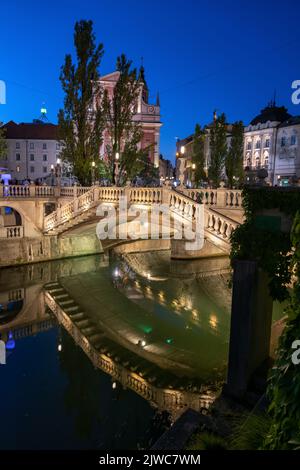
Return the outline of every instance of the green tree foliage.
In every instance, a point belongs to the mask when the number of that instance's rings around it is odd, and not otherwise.
[[[70,54],[65,55],[65,62],[61,69],[60,79],[64,93],[64,108],[60,110],[58,115],[59,133],[59,138],[62,144],[62,159],[72,164],[74,174],[82,184],[91,184],[91,167],[92,161],[96,161],[99,169],[99,154],[105,122],[102,106],[101,91],[99,81],[99,67],[103,53],[103,44],[96,45],[92,21],[83,20],[75,23],[74,40],[77,61],[73,62]]]
[[[6,155],[7,150],[7,146],[5,136],[5,131],[2,127],[2,123],[0,121],[0,158],[5,157]]]
[[[269,409],[269,413],[272,418],[272,425],[263,446],[266,449],[276,450],[283,449],[300,449],[300,364],[294,364],[292,360],[292,355],[295,351],[292,346],[295,340],[300,340],[300,213],[298,212],[295,218],[291,234],[291,240],[294,251],[291,267],[295,276],[295,280],[289,305],[286,310],[288,317],[285,329],[280,339],[280,343],[275,364],[271,372],[269,382],[267,393],[271,403]],[[295,346],[299,350],[299,344]]]
[[[223,112],[214,122],[211,128],[210,133],[210,162],[208,174],[210,180],[211,180],[214,187],[218,187],[221,181],[222,173],[224,166],[226,158],[227,152],[227,147],[226,136],[227,132],[226,117]]]
[[[143,84],[144,80],[138,79],[136,69],[132,67],[132,61],[128,60],[123,53],[117,60],[116,70],[120,73],[119,78],[115,86],[111,100],[106,92],[104,95],[103,104],[109,142],[106,147],[107,160],[106,163],[108,175],[114,180],[115,164],[115,159],[117,152],[119,155],[119,174],[118,179],[120,184],[124,183],[127,179],[131,179],[145,168],[150,147],[141,150],[139,146],[142,136],[142,130],[140,124],[132,119],[136,111],[137,100]]]
[[[202,181],[206,179],[206,175],[204,167],[205,167],[205,157],[204,148],[205,138],[205,134],[204,130],[202,130],[200,125],[196,123],[195,129],[193,143],[192,163],[195,164],[194,177],[194,182],[197,187]]]
[[[226,173],[228,181],[228,185],[231,189],[234,183],[235,177],[241,182],[243,178],[243,157],[244,135],[244,126],[242,121],[236,121],[232,126],[232,135],[229,149],[226,155],[226,159],[225,163]]]

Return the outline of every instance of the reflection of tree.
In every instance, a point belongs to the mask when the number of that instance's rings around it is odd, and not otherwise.
[[[62,350],[60,353],[60,364],[62,369],[66,375],[68,380],[65,391],[64,400],[66,409],[69,413],[74,415],[75,427],[80,437],[90,438],[93,431],[93,427],[100,418],[99,413],[99,404],[100,396],[95,392],[100,390],[100,375],[95,372],[92,365],[86,358],[80,348],[74,346],[74,341],[65,330],[62,330]]]

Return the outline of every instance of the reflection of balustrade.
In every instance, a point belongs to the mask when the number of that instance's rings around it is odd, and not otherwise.
[[[0,238],[5,238],[9,239],[13,238],[22,238],[24,235],[24,227],[22,226],[6,226],[0,228]]]
[[[8,300],[11,301],[15,301],[22,300],[24,297],[24,289],[15,289],[10,291],[9,290],[8,296]]]
[[[166,409],[172,412],[184,407],[191,407],[199,411],[210,406],[214,399],[213,395],[184,391],[165,389],[160,389],[148,382],[144,378],[129,370],[119,363],[116,362],[105,354],[99,352],[95,349],[68,315],[56,302],[50,293],[46,291],[45,298],[45,302],[55,315],[60,323],[73,338],[89,358],[93,365],[99,368],[110,375],[115,379],[122,383],[125,387],[129,387],[138,394],[147,400],[155,404],[162,409]]]

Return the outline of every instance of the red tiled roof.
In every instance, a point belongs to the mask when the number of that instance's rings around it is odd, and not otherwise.
[[[57,135],[57,125],[49,123],[23,123],[17,124],[13,121],[10,121],[2,126],[5,130],[5,137],[8,139],[29,139],[52,140],[58,140]]]

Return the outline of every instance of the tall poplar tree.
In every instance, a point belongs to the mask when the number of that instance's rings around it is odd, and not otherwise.
[[[227,145],[226,138],[227,132],[226,117],[223,112],[219,117],[215,119],[213,124],[210,130],[209,143],[210,141],[210,162],[208,174],[209,174],[209,179],[211,180],[214,187],[218,187],[221,181],[223,171],[225,163],[227,152]]]
[[[244,172],[243,167],[243,158],[244,136],[244,126],[242,121],[236,121],[232,126],[232,135],[229,149],[226,158],[225,166],[226,168],[226,173],[228,181],[228,187],[232,188],[235,178],[242,182]]]
[[[102,103],[98,69],[104,52],[102,44],[96,44],[92,21],[81,20],[75,24],[74,35],[74,42],[76,53],[76,58],[74,63],[70,54],[65,55],[65,62],[61,69],[60,79],[64,93],[64,108],[60,110],[58,115],[59,137],[62,144],[61,158],[72,165],[74,174],[83,185],[91,184],[91,174],[92,160],[97,164],[96,171],[101,163],[99,159],[100,149],[105,122]]]
[[[139,149],[142,136],[141,125],[133,119],[137,111],[137,106],[138,98],[145,81],[143,76],[138,77],[136,69],[132,67],[132,61],[128,60],[124,54],[117,58],[116,70],[119,72],[119,77],[113,91],[113,95],[110,99],[105,91],[103,101],[105,118],[107,126],[108,143],[106,147],[106,153],[107,157],[106,162],[109,174],[114,181],[116,154],[120,155],[118,162],[119,168],[118,183],[123,184],[127,179],[131,179],[146,168],[147,163],[147,159],[150,147],[143,149]]]
[[[205,157],[204,148],[205,138],[205,134],[204,130],[202,130],[200,125],[196,123],[193,141],[192,156],[192,163],[195,164],[194,177],[194,181],[195,185],[199,185],[202,181],[206,179],[205,166]]]

